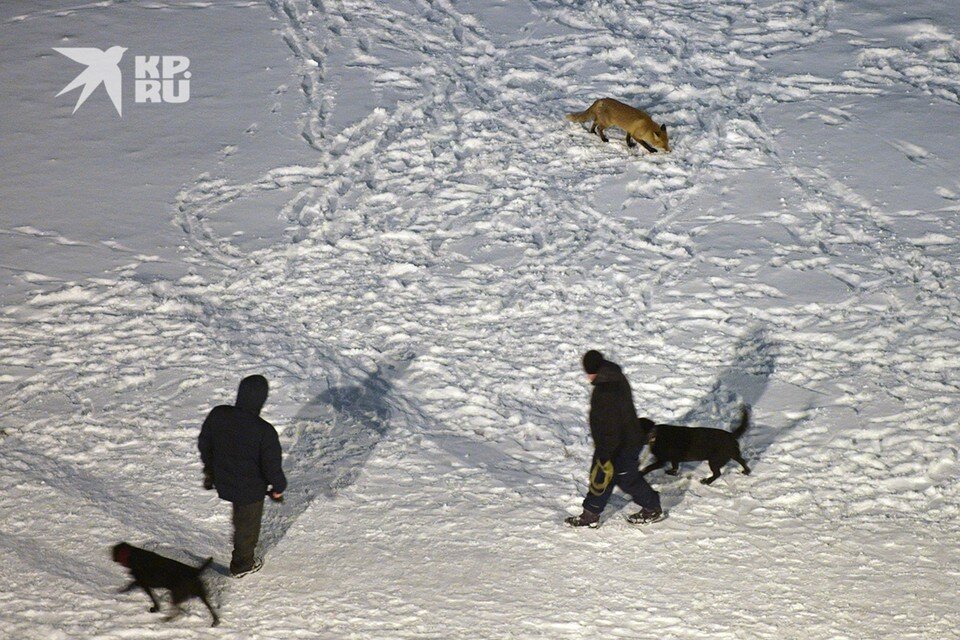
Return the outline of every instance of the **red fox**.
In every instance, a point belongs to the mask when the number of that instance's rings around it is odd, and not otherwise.
[[[603,98],[595,101],[586,111],[565,115],[569,121],[581,123],[594,119],[589,133],[597,133],[605,143],[609,140],[603,133],[607,127],[617,126],[626,132],[626,142],[629,147],[634,147],[637,141],[649,151],[654,152],[660,149],[666,152],[670,151],[668,136],[665,125],[659,125],[645,112],[611,98]]]

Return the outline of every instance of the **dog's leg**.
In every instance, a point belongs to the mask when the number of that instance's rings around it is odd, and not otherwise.
[[[673,476],[677,476],[679,472],[679,463],[675,461],[671,461],[671,468],[664,473]]]
[[[117,594],[123,594],[129,592],[138,586],[136,579],[124,587],[119,590]]]
[[[705,478],[701,480],[701,484],[709,485],[721,476],[721,471],[723,466],[727,461],[710,460],[709,463],[710,468],[713,473],[712,477]]]
[[[666,464],[666,460],[662,461],[658,460],[644,468],[640,471],[640,475],[644,476],[653,471],[662,467]]]
[[[732,458],[742,466],[744,475],[748,475],[751,473],[751,469],[750,469],[740,453],[736,453]]]
[[[604,135],[604,127],[597,127],[597,132],[603,142],[609,142],[608,138]]]
[[[147,594],[150,598],[153,604],[149,611],[152,612],[156,612],[160,611],[160,604],[158,600],[155,595],[150,588],[142,585],[139,585]]]
[[[201,592],[198,596],[201,600],[206,606],[209,610],[213,618],[212,626],[218,626],[220,622],[219,617],[214,609],[208,600],[206,594]]]
[[[170,622],[174,620],[180,616],[184,612],[180,604],[175,604],[172,608],[171,613],[163,620],[166,622]]]
[[[589,133],[596,133],[596,129],[597,123],[596,119],[595,119],[592,124],[591,129],[590,127]]]
[[[627,133],[625,140],[628,147],[632,148],[638,145],[637,144],[637,143],[633,141],[631,134]]]

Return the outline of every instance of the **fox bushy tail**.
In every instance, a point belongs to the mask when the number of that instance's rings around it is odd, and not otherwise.
[[[750,425],[751,409],[750,405],[744,404],[741,408],[741,418],[739,426],[732,432],[734,437],[738,439],[746,432]]]
[[[573,122],[582,123],[594,117],[594,108],[597,103],[595,102],[585,110],[581,112],[570,113],[566,115],[566,119],[567,119]]]

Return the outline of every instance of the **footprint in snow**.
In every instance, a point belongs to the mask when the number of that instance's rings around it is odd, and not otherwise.
[[[925,159],[930,155],[927,150],[919,146],[909,142],[895,139],[887,142],[892,146],[904,154],[910,160],[919,164],[919,161]]]

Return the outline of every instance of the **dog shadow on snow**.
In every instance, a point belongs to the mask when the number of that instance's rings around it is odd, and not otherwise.
[[[266,553],[276,545],[318,496],[332,498],[355,482],[378,444],[389,432],[391,411],[388,400],[394,388],[389,379],[410,365],[408,361],[379,368],[356,385],[330,386],[299,410],[293,421],[296,426],[292,444],[283,446],[286,451],[283,464],[289,486],[282,505],[266,504],[261,539],[261,553]]]
[[[778,344],[770,339],[763,326],[750,329],[739,341],[731,364],[721,371],[709,392],[691,409],[676,420],[663,416],[648,416],[656,422],[696,427],[729,428],[739,422],[741,405],[746,404],[752,406],[759,401],[766,389],[778,356]],[[709,474],[699,466],[706,468],[706,462],[698,463],[681,463],[681,475],[674,479],[660,471],[651,473],[647,478],[661,494],[664,509],[668,510],[682,503],[692,483]],[[771,444],[797,425],[793,424],[772,433],[758,433],[757,425],[752,422],[750,428],[741,440],[744,456],[752,467]],[[617,500],[610,505],[619,508],[629,503],[626,497],[614,495]],[[732,465],[727,465],[723,474],[738,473]]]

